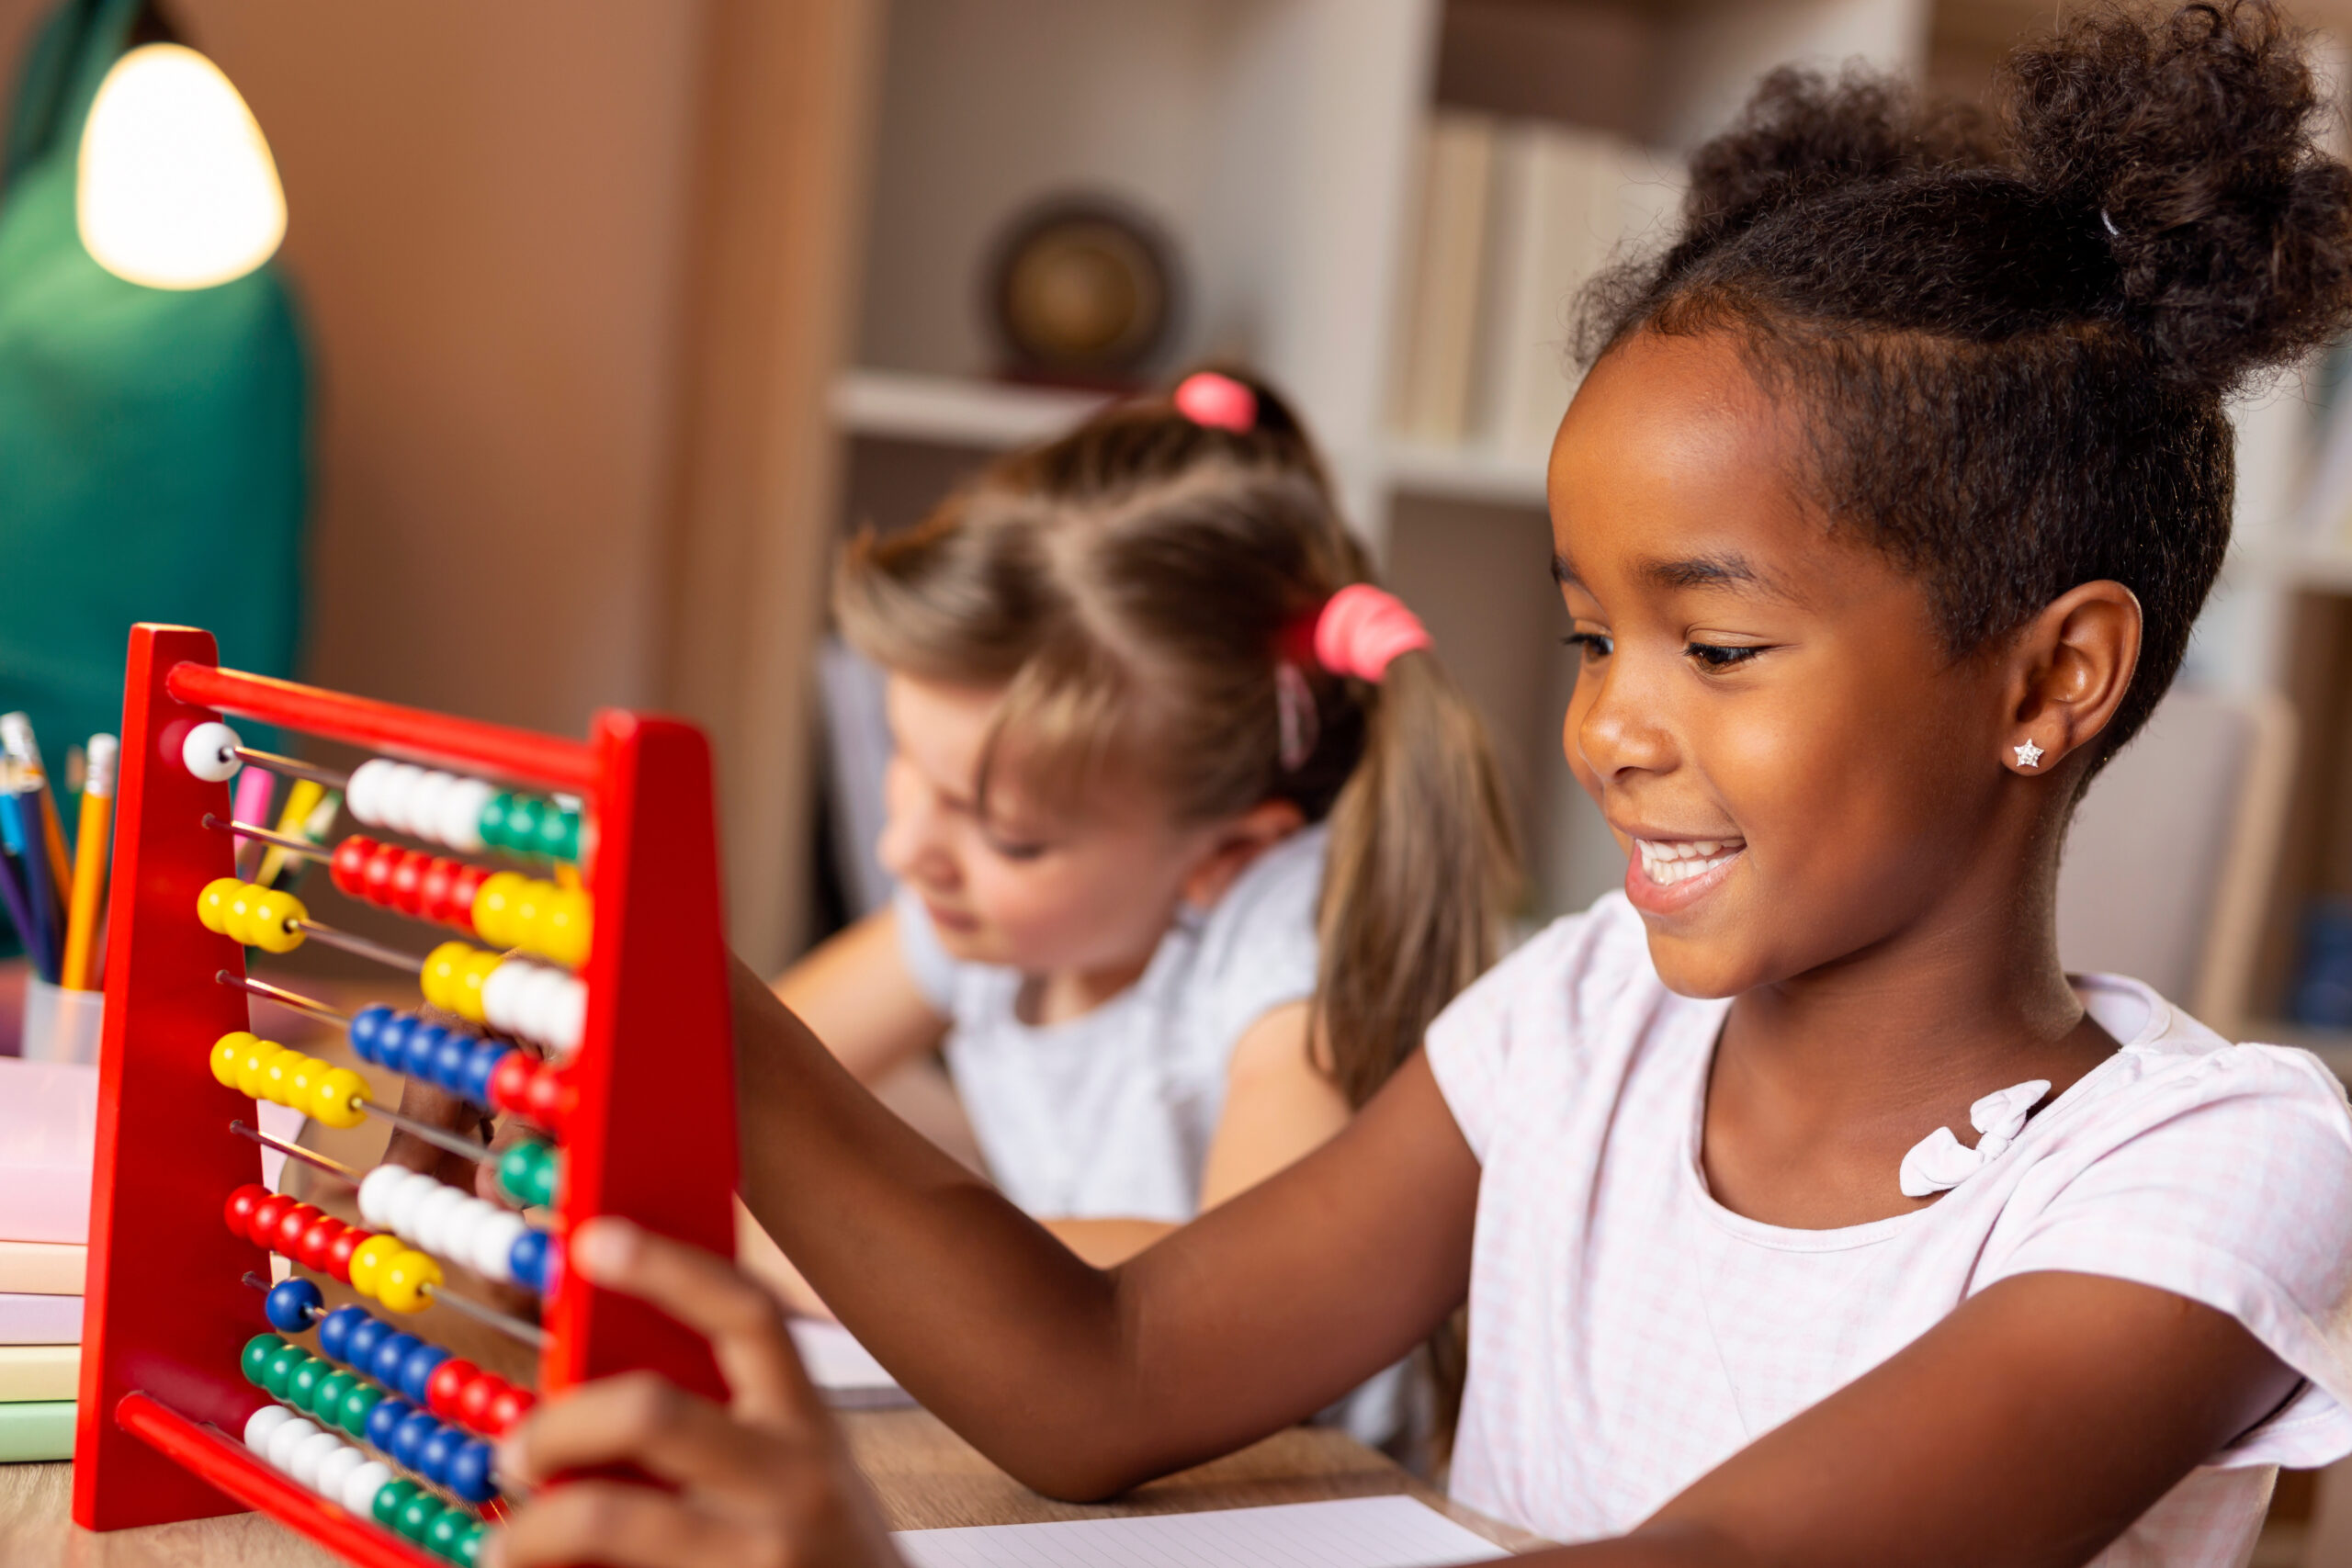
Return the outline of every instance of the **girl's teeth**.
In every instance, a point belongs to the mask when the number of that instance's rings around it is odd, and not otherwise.
[[[1657,886],[1670,886],[1715,869],[1745,847],[1739,840],[1683,840],[1661,842],[1636,840],[1645,874]]]

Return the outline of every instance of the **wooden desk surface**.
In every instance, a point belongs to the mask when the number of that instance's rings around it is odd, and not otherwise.
[[[1453,1505],[1379,1454],[1330,1429],[1299,1427],[1286,1430],[1243,1451],[1147,1485],[1113,1505],[1081,1506],[1055,1503],[1020,1486],[924,1411],[845,1412],[841,1417],[861,1467],[879,1495],[893,1529],[919,1529],[1170,1513],[1403,1493],[1415,1495],[1508,1551],[1541,1545],[1537,1539]],[[271,1519],[250,1514],[104,1534],[81,1531],[69,1520],[70,1464],[0,1464],[0,1562],[10,1568],[330,1568],[338,1561]]]

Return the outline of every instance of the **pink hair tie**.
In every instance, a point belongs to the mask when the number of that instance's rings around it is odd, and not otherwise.
[[[1400,654],[1430,647],[1433,639],[1418,618],[1394,595],[1371,584],[1358,583],[1341,589],[1323,606],[1315,625],[1314,648],[1317,661],[1329,672],[1378,683],[1391,662]]]
[[[1232,378],[1210,370],[1189,375],[1176,387],[1171,399],[1176,410],[1197,425],[1245,434],[1254,428],[1258,412],[1256,394],[1250,388]]]

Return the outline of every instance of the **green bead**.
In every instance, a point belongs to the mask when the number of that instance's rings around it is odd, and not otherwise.
[[[561,1167],[560,1157],[552,1149],[545,1149],[543,1157],[531,1173],[526,1202],[532,1206],[545,1206],[554,1203]]]
[[[364,1438],[368,1418],[372,1410],[385,1396],[384,1391],[372,1384],[362,1382],[346,1393],[336,1419],[345,1431],[355,1437]]]
[[[550,802],[545,806],[537,823],[533,850],[536,853],[553,859],[573,858],[565,852],[567,844],[576,844],[577,819],[575,815]]]
[[[270,1356],[265,1366],[262,1386],[275,1397],[283,1400],[288,1398],[290,1379],[295,1370],[304,1362],[313,1359],[299,1346],[288,1343]]]
[[[533,1201],[528,1195],[543,1145],[531,1141],[523,1141],[510,1147],[500,1158],[498,1171],[500,1186],[506,1194],[519,1203],[528,1204]]]
[[[475,1568],[488,1533],[488,1527],[480,1520],[470,1521],[464,1532],[458,1538],[449,1554],[451,1561],[459,1564],[461,1568]]]
[[[322,1384],[334,1371],[332,1365],[318,1358],[314,1357],[293,1369],[288,1380],[288,1401],[297,1408],[308,1414],[316,1410]]]
[[[418,1492],[401,1504],[391,1522],[395,1530],[411,1540],[423,1543],[433,1524],[447,1510],[447,1506],[429,1493]]]
[[[396,1529],[395,1519],[404,1506],[420,1494],[418,1483],[403,1479],[397,1479],[387,1483],[379,1490],[371,1503],[370,1511],[377,1523]]]
[[[563,813],[564,827],[560,842],[554,852],[555,858],[576,863],[580,857],[582,829],[582,818],[578,812],[567,811]]]
[[[280,1349],[286,1348],[288,1342],[276,1334],[262,1334],[249,1340],[243,1348],[241,1360],[243,1373],[248,1382],[257,1386],[266,1386],[266,1371],[271,1358]]]
[[[448,1508],[434,1518],[421,1540],[424,1545],[437,1555],[454,1561],[456,1545],[473,1521],[461,1509]]]
[[[537,797],[517,795],[511,799],[505,820],[506,846],[511,852],[526,855],[539,853],[543,818],[548,814],[548,805]]]
[[[359,1379],[348,1371],[339,1369],[329,1371],[321,1381],[314,1393],[311,1407],[320,1417],[331,1425],[340,1425],[345,1402],[352,1389],[358,1385]]]
[[[515,797],[508,791],[495,794],[483,807],[476,828],[486,847],[496,849],[506,849],[506,819],[508,809]]]

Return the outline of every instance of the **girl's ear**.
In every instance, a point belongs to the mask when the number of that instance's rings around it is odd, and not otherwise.
[[[2129,688],[2141,646],[2142,611],[2135,594],[2118,581],[2101,580],[2081,584],[2052,601],[2012,642],[2010,657],[2011,715],[1999,761],[2013,773],[2044,774],[2094,740],[2107,727]]]
[[[1306,825],[1301,808],[1289,800],[1266,800],[1213,829],[1200,856],[1183,880],[1181,890],[1183,903],[1203,911],[1213,907],[1236,879],[1260,854]]]

